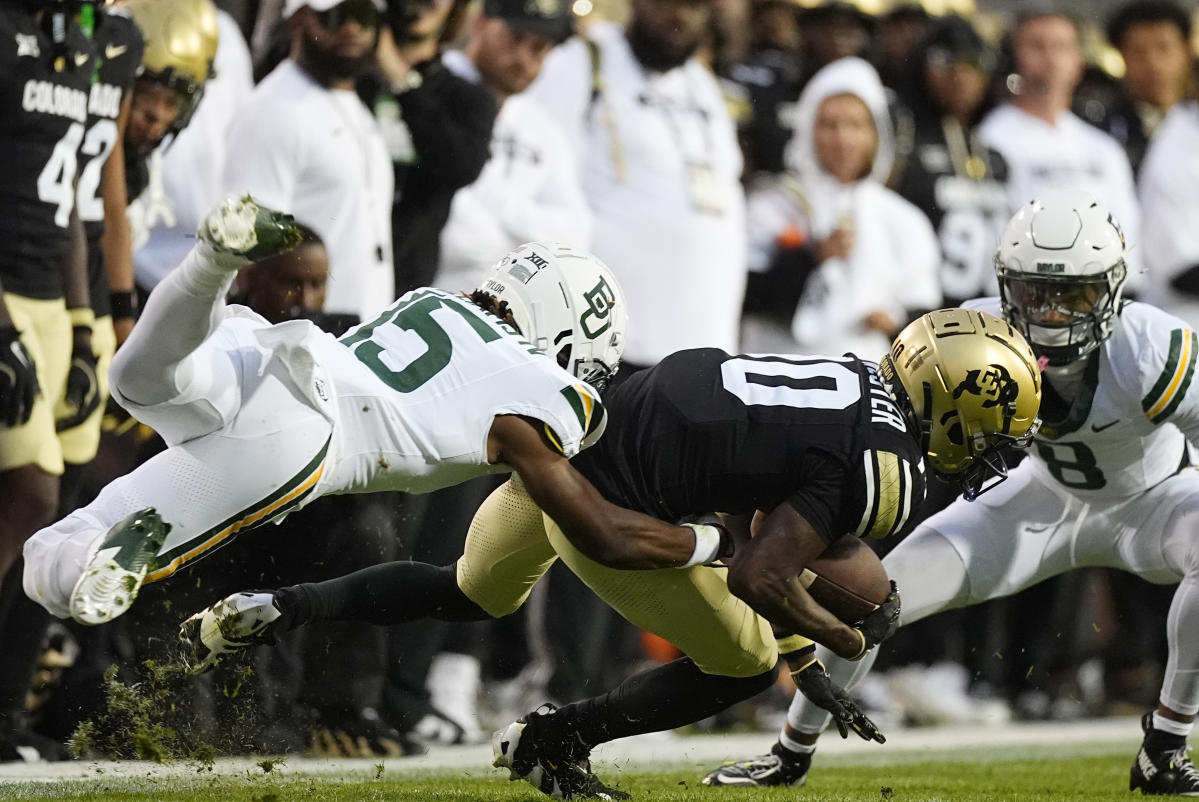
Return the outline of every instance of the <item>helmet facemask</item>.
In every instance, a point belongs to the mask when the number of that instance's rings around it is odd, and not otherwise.
[[[1050,276],[1026,273],[1006,267],[996,256],[996,267],[1004,316],[1028,341],[1038,355],[1047,359],[1050,366],[1068,365],[1095,351],[1111,334],[1121,300],[1123,284],[1127,271],[1123,260],[1101,273],[1079,276]]]

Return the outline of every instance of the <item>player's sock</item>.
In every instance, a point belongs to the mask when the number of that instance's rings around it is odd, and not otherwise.
[[[606,694],[570,704],[559,709],[552,724],[561,728],[562,738],[575,737],[587,748],[612,740],[633,735],[673,729],[713,715],[730,705],[753,696],[769,687],[774,681],[774,670],[750,677],[737,678],[706,674],[689,658],[685,657],[633,675]]]
[[[385,625],[427,618],[451,621],[489,620],[490,615],[466,596],[457,585],[455,565],[435,566],[420,562],[395,561],[369,567],[328,581],[290,586],[276,591],[276,604],[282,611],[288,629],[315,621],[350,620]]]

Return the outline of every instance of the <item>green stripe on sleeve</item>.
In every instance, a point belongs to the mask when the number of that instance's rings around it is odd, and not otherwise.
[[[1196,335],[1192,332],[1191,341],[1190,356],[1184,377],[1168,405],[1150,420],[1155,423],[1160,423],[1167,419],[1180,405],[1187,392],[1195,371],[1196,361]]]
[[[1178,367],[1183,339],[1181,329],[1176,329],[1171,332],[1170,346],[1165,366],[1156,383],[1142,401],[1143,412],[1148,412],[1160,399],[1169,386],[1170,382]]]

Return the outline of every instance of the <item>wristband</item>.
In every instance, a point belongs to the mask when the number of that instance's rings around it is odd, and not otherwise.
[[[686,523],[682,526],[692,529],[695,535],[695,548],[689,560],[679,567],[684,568],[710,563],[722,555],[723,543],[722,529],[711,525]]]
[[[135,318],[138,308],[136,294],[132,291],[119,291],[109,293],[109,300],[112,318],[116,319]]]
[[[95,316],[93,310],[87,306],[67,309],[70,319],[73,328],[83,327],[92,328],[95,321]]]

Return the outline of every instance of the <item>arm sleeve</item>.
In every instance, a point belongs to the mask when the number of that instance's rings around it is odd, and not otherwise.
[[[810,449],[805,453],[798,475],[799,488],[786,500],[813,528],[821,538],[830,543],[854,528],[845,523],[843,511],[846,506],[847,469],[845,465],[824,452]]]
[[[1164,328],[1154,336],[1140,337],[1140,353],[1141,409],[1150,421],[1159,425],[1168,421],[1175,424],[1194,443],[1199,443],[1199,385],[1193,382],[1199,348],[1199,340],[1191,328],[1181,325],[1166,332]]]

